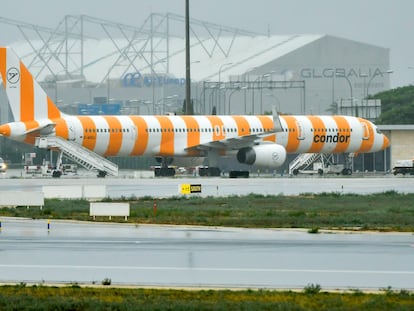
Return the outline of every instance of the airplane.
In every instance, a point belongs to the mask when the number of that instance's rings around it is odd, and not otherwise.
[[[13,118],[11,122],[0,125],[0,134],[10,139],[48,149],[57,150],[59,154],[53,176],[59,177],[63,154],[88,168],[97,170],[100,177],[110,174],[117,175],[117,169],[111,169],[105,158],[111,156],[153,156],[160,159],[160,165],[155,172],[155,176],[173,176],[175,170],[168,166],[178,160],[189,163],[195,160],[207,158],[209,165],[199,175],[220,176],[220,170],[217,166],[218,159],[223,156],[233,156],[241,163],[276,169],[284,164],[287,154],[310,153],[368,153],[383,150],[390,145],[388,138],[371,122],[365,119],[351,116],[281,115],[275,112],[271,115],[109,115],[74,116],[61,112],[37,82],[13,50],[9,47],[0,47],[0,81],[5,89]],[[346,174],[351,173],[348,168]]]

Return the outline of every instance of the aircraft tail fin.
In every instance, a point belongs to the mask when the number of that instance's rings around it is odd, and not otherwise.
[[[0,47],[0,75],[2,79],[2,84],[6,92],[13,118],[15,122],[22,121],[30,121],[34,120],[59,118],[62,114],[53,102],[37,82],[32,75],[13,50],[9,47]]]

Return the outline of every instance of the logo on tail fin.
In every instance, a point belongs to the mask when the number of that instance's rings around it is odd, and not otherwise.
[[[20,73],[18,69],[14,67],[12,67],[8,69],[7,74],[7,81],[12,84],[15,84],[19,82],[20,78]]]
[[[57,107],[42,88],[12,49],[7,47],[0,47],[0,74],[3,78],[3,87],[5,88],[14,122],[23,121],[23,122],[37,120],[49,120],[61,117],[61,113]]]

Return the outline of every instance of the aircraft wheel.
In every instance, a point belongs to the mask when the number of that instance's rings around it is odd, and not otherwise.
[[[105,171],[98,171],[98,173],[97,177],[100,178],[104,178],[107,174],[107,172]]]
[[[52,177],[55,178],[60,178],[62,174],[62,172],[57,170],[54,170],[52,174]]]

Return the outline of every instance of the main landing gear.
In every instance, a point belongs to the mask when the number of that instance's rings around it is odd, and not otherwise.
[[[229,178],[249,178],[249,171],[230,171],[229,176]]]
[[[161,164],[160,167],[156,167],[154,170],[154,176],[157,177],[171,177],[175,176],[175,170],[173,167],[169,167],[169,164],[171,164],[173,160],[172,158],[171,158],[160,157],[155,159]]]
[[[97,176],[99,178],[105,178],[107,174],[107,173],[108,172],[99,170]]]
[[[175,176],[175,169],[170,167],[157,167],[156,169],[155,167],[154,173],[155,177],[171,177]]]
[[[220,176],[221,174],[221,170],[217,167],[200,167],[198,171],[200,177],[208,176]]]

